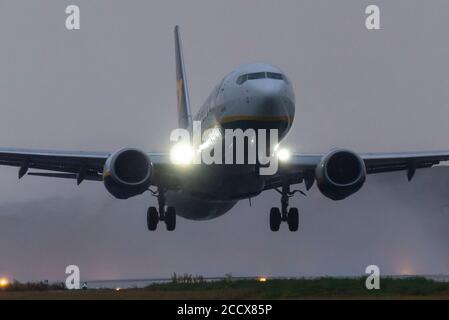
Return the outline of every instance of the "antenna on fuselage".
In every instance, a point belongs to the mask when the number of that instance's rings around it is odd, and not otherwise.
[[[188,89],[185,68],[181,42],[179,26],[175,26],[175,48],[176,70],[176,84],[177,98],[178,120],[178,127],[191,130],[192,126],[192,119]]]

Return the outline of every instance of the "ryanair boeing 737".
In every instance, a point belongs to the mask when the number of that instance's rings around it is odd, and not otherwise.
[[[404,171],[410,181],[418,169],[431,167],[449,159],[449,151],[359,154],[345,149],[335,149],[323,154],[278,153],[282,160],[274,174],[261,175],[259,171],[261,164],[200,164],[180,168],[171,158],[169,153],[150,153],[130,148],[103,153],[36,150],[0,148],[0,165],[19,167],[18,173],[19,179],[26,175],[75,179],[78,185],[87,180],[103,182],[107,190],[116,198],[125,199],[150,191],[158,200],[158,206],[149,208],[147,214],[147,225],[149,230],[156,230],[158,223],[162,220],[170,232],[176,228],[176,216],[194,220],[206,220],[218,217],[229,211],[239,200],[250,199],[267,190],[276,190],[281,196],[281,206],[270,208],[269,223],[271,231],[278,231],[282,222],[286,222],[290,231],[298,230],[299,220],[298,209],[289,205],[289,198],[301,190],[291,190],[292,185],[303,183],[308,191],[315,182],[323,195],[334,200],[342,200],[358,191],[363,185],[368,174],[397,171]],[[259,63],[242,66],[228,74],[215,88],[197,114],[192,118],[184,62],[178,26],[175,28],[176,83],[178,102],[178,127],[191,133],[194,121],[199,122],[203,128],[254,130],[277,130],[279,140],[283,139],[292,127],[295,113],[295,97],[292,85],[287,76],[278,68],[272,65]],[[178,158],[185,155],[177,153]]]

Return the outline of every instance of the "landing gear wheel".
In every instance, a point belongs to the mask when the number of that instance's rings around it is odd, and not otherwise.
[[[290,231],[294,232],[298,230],[299,224],[299,213],[297,208],[295,207],[291,207],[289,210],[287,218],[287,223]]]
[[[281,213],[279,209],[280,208],[274,207],[270,209],[270,227],[271,231],[276,232],[279,230],[281,222]]]
[[[167,207],[166,214],[165,212],[165,217],[166,229],[169,231],[174,231],[176,227],[176,212],[174,207]]]
[[[156,208],[154,207],[149,207],[148,211],[147,212],[147,226],[149,231],[153,231],[157,229],[157,225],[159,221],[159,215]]]

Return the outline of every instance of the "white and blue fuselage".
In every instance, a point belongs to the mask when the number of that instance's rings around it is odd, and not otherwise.
[[[264,129],[276,129],[280,140],[286,136],[293,123],[295,112],[295,98],[292,84],[284,73],[278,68],[273,65],[262,63],[244,65],[238,68],[225,77],[213,90],[197,114],[193,117],[193,121],[200,121],[202,130],[209,128],[253,130]],[[220,216],[232,208],[239,200],[249,198],[258,194],[264,190],[264,176],[259,175],[255,165],[199,165],[187,175],[183,184],[183,188],[177,191],[167,191],[166,196],[167,205],[176,207],[177,214],[185,218],[197,220],[207,220]]]

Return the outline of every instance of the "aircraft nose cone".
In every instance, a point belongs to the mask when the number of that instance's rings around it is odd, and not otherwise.
[[[261,120],[260,128],[271,129],[279,129],[279,137],[283,137],[289,129],[294,117],[294,101],[292,101],[289,87],[285,81],[273,79],[260,79],[251,83],[249,98],[250,109],[248,111]]]
[[[250,90],[252,98],[251,100],[255,108],[255,112],[262,115],[271,116],[276,116],[287,115],[287,111],[284,104],[284,99],[286,95],[285,84],[283,81],[267,79],[264,79],[259,81],[255,81],[251,86]]]
[[[284,93],[285,84],[283,81],[275,80],[265,79],[260,81],[257,81],[251,85],[251,90],[254,94],[254,96],[257,96],[263,99],[270,100],[272,101],[281,98]]]

